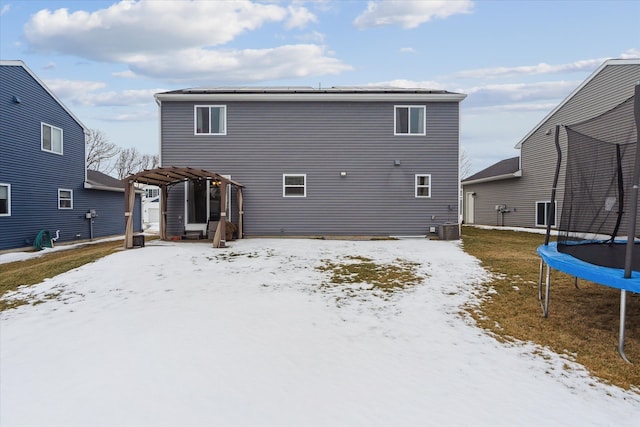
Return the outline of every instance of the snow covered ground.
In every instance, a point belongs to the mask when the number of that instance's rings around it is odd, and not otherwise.
[[[75,426],[270,426],[640,426],[640,396],[593,380],[577,363],[529,343],[500,344],[461,314],[461,305],[475,301],[477,285],[488,277],[477,261],[463,252],[458,243],[423,239],[388,241],[333,241],[282,239],[259,239],[230,242],[230,249],[213,249],[206,243],[148,242],[146,247],[115,254],[20,291],[12,296],[44,302],[0,313],[0,425]],[[422,284],[390,294],[371,289],[366,285],[329,285],[328,273],[316,269],[327,262],[352,262],[355,255],[370,258],[381,264],[397,264],[397,259],[418,263],[416,273],[424,277]]]

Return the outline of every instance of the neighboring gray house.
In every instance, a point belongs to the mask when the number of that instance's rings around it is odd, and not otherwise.
[[[205,169],[230,178],[244,186],[244,236],[361,235],[426,235],[437,232],[443,223],[458,223],[459,104],[467,95],[437,90],[382,88],[229,88],[176,90],[155,95],[160,111],[161,166],[191,167]],[[187,183],[171,186],[167,200],[167,232],[178,236],[189,230],[205,231],[208,220],[217,221],[220,217],[217,189],[209,183]],[[237,221],[237,199],[232,193],[228,208],[232,222]]]
[[[635,84],[640,80],[640,59],[613,59],[606,61],[520,141],[515,148],[520,149],[520,156],[502,161],[462,181],[463,195],[463,221],[467,224],[472,224],[529,227],[546,227],[546,222],[556,164],[555,129],[556,124],[570,125],[602,114],[634,95]],[[564,186],[563,178],[566,164],[562,164],[556,197],[555,217],[551,225],[557,225],[561,211]],[[566,154],[566,132],[561,128],[559,136],[563,154]]]

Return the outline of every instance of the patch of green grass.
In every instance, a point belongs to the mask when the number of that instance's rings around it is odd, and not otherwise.
[[[33,285],[55,276],[74,269],[122,249],[124,241],[111,241],[102,243],[88,244],[77,248],[53,252],[34,258],[22,261],[0,264],[0,311],[31,303],[32,301],[17,299],[8,300],[3,297],[8,293],[16,290],[20,287]]]
[[[422,283],[424,277],[416,273],[416,268],[419,264],[409,262],[405,260],[397,259],[393,264],[377,264],[372,259],[360,256],[347,256],[343,262],[335,262],[327,260],[323,260],[323,264],[316,269],[329,273],[329,282],[335,284],[364,284],[368,285],[373,289],[384,291],[389,293]]]
[[[538,297],[538,283],[540,260],[535,248],[544,243],[544,235],[531,233],[500,230],[488,230],[466,226],[462,228],[463,250],[479,259],[484,267],[493,274],[493,280],[484,284],[480,292],[482,299],[481,307],[469,307],[468,310],[480,326],[492,332],[498,339],[531,341],[550,348],[558,353],[567,355],[586,367],[595,376],[626,389],[640,389],[640,295],[627,292],[626,355],[634,364],[625,363],[617,352],[619,320],[619,290],[581,280],[577,290],[572,277],[554,270],[552,274],[549,317],[544,319]]]

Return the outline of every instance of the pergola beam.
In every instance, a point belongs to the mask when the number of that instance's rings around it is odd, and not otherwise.
[[[241,188],[243,188],[242,184],[215,173],[201,169],[186,167],[177,167],[173,166],[146,170],[123,179],[125,186],[125,241],[124,245],[126,249],[133,247],[133,213],[135,202],[135,184],[139,183],[161,187],[160,212],[160,238],[166,240],[168,186],[179,182],[205,180],[220,182],[221,200],[221,218],[217,227],[213,243],[214,247],[225,247],[226,241],[225,228],[226,224],[226,201],[229,184],[238,187],[239,207],[239,237],[242,238],[243,205]]]

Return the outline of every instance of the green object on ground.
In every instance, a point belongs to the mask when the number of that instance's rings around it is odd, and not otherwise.
[[[41,230],[37,235],[34,241],[33,246],[35,250],[41,250],[45,247],[53,248],[50,232],[47,230]]]

